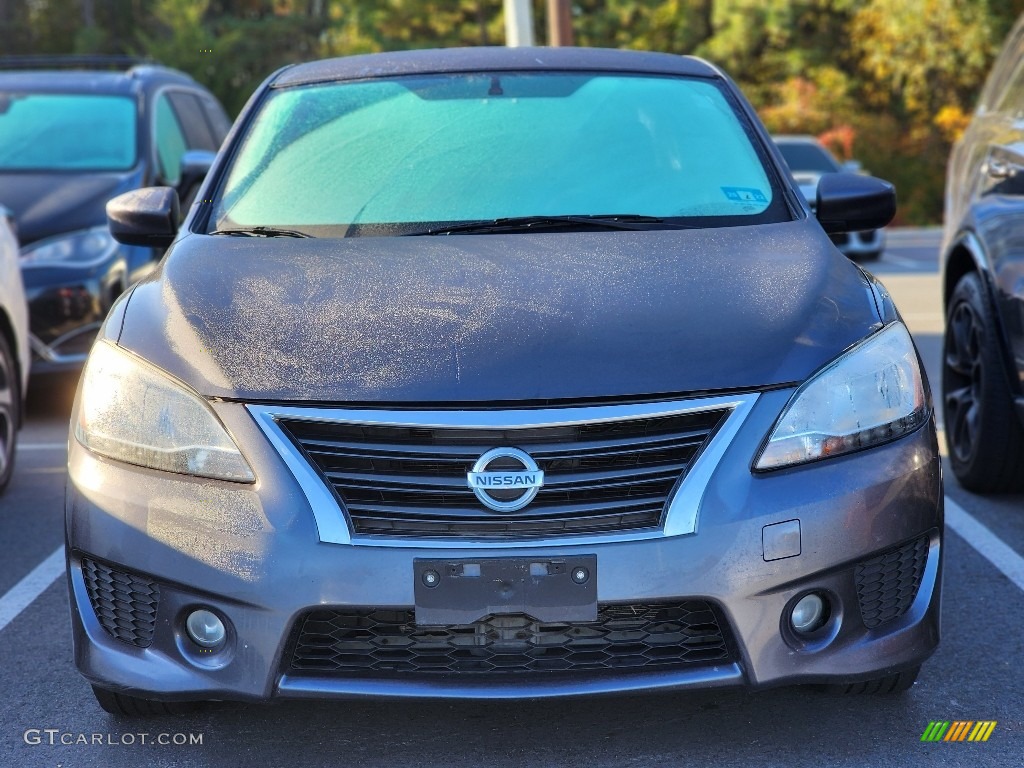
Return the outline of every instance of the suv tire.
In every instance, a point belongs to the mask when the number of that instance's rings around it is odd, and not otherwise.
[[[6,489],[13,474],[18,432],[20,426],[22,401],[20,391],[20,381],[16,363],[8,342],[4,335],[0,332],[0,494]]]
[[[943,347],[942,386],[945,426],[950,462],[954,473],[964,488],[979,493],[1011,492],[1024,489],[1024,431],[1016,412],[997,335],[995,314],[978,274],[972,272],[964,275],[957,284],[949,301]]]

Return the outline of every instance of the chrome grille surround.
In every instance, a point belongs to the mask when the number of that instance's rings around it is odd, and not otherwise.
[[[636,404],[501,410],[390,410],[251,405],[246,406],[299,483],[311,507],[323,542],[380,546],[416,546],[449,548],[512,547],[524,544],[558,546],[654,538],[696,533],[699,504],[715,467],[758,398],[756,394]],[[353,526],[350,514],[324,475],[292,437],[287,425],[306,424],[315,428],[334,425],[366,428],[450,431],[505,432],[509,441],[532,430],[613,426],[617,422],[695,417],[714,412],[723,414],[693,458],[676,471],[674,485],[653,515],[651,508],[641,526],[549,531],[539,530],[524,534],[488,531],[449,535],[408,531],[387,535],[372,534]],[[477,455],[491,445],[477,442],[473,447]],[[490,517],[500,525],[502,518],[481,511],[481,517]],[[463,483],[461,490],[472,499],[472,491]],[[548,475],[557,484],[554,473]]]

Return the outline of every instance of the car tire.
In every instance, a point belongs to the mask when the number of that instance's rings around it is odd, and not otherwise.
[[[0,332],[0,495],[5,491],[13,475],[16,453],[18,430],[21,423],[21,413],[22,403],[18,370],[6,338]]]
[[[92,689],[95,697],[101,708],[108,713],[119,717],[130,718],[176,715],[186,714],[199,708],[199,702],[169,702],[157,701],[111,691],[93,685]]]
[[[882,251],[878,250],[878,251],[863,252],[855,257],[856,261],[863,262],[872,262],[877,261],[881,258]]]
[[[1017,416],[1006,375],[1005,365],[996,332],[996,316],[978,274],[972,272],[965,275],[957,284],[949,301],[943,346],[942,373],[943,410],[950,463],[954,473],[964,488],[979,493],[994,493],[1024,490],[1024,430]]]
[[[856,683],[827,685],[818,688],[829,695],[897,695],[910,690],[919,675],[921,667],[917,666],[906,670],[870,680]]]

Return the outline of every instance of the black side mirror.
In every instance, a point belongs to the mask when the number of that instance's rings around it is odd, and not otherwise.
[[[216,157],[214,152],[203,150],[191,150],[184,153],[181,160],[180,179],[176,188],[183,199],[196,189],[208,173]]]
[[[896,195],[894,185],[875,177],[846,173],[831,173],[822,175],[818,183],[816,202],[816,216],[827,234],[835,234],[883,228],[892,220],[896,211]]]
[[[177,191],[170,187],[150,187],[131,191],[118,196],[109,201],[106,206],[107,218],[111,234],[121,244],[166,248],[173,240],[178,230],[180,218],[180,205]]]

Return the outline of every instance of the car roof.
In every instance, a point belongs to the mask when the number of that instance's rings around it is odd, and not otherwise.
[[[0,68],[0,88],[23,91],[82,93],[133,94],[149,84],[178,84],[196,86],[196,82],[183,73],[165,67],[145,65],[122,71],[69,69],[40,69],[11,71]]]
[[[474,47],[390,52],[329,59],[289,66],[277,72],[271,79],[270,87],[283,87],[324,82],[392,76],[502,70],[517,71],[542,71],[563,70],[628,72],[722,78],[722,73],[715,67],[699,58],[669,54],[626,50],[569,47],[563,48],[529,47],[518,48],[496,47]]]

